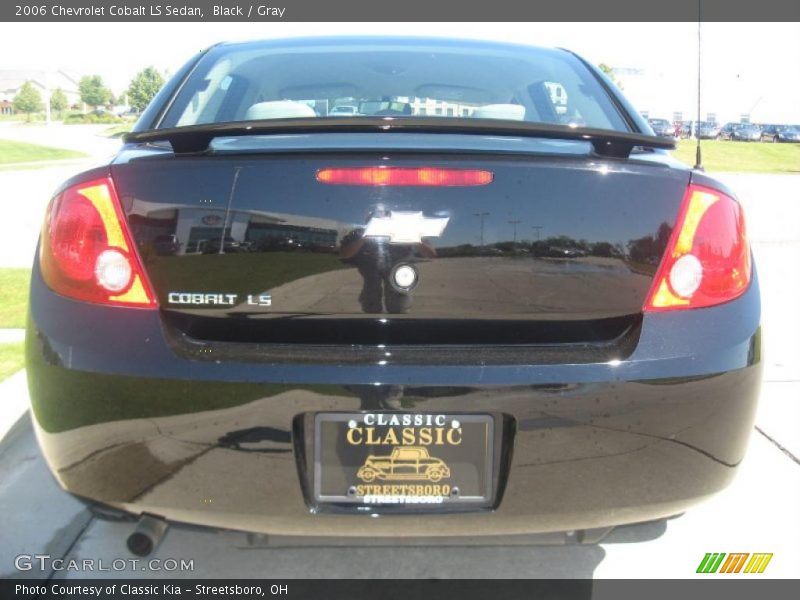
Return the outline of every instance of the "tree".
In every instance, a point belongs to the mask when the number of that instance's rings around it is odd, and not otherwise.
[[[66,96],[60,88],[58,88],[51,94],[50,101],[50,107],[53,112],[60,112],[66,110],[68,107],[68,101]]]
[[[620,90],[624,89],[622,82],[618,80],[614,72],[612,67],[611,67],[605,63],[600,63],[598,66],[603,73],[611,79],[611,81],[615,83]]]
[[[30,81],[24,83],[15,97],[13,103],[15,111],[26,113],[29,121],[31,114],[43,110],[44,106],[39,92]]]
[[[110,90],[104,86],[102,78],[99,75],[83,76],[79,83],[79,87],[80,97],[83,102],[92,107],[97,107],[105,104],[109,101],[111,94]]]
[[[150,102],[163,85],[164,80],[161,74],[154,67],[150,66],[136,74],[136,75],[130,83],[128,90],[128,96],[131,107],[138,111],[142,111]]]

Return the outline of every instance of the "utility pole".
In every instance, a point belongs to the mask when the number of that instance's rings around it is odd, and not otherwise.
[[[489,212],[480,212],[476,213],[473,213],[473,216],[480,218],[480,244],[482,248],[485,245],[484,240],[484,229],[485,217],[489,215]]]
[[[237,185],[241,169],[241,167],[236,167],[234,170],[234,174],[231,189],[226,207],[225,215],[222,228],[220,240],[220,246],[218,252],[220,255],[225,253],[224,249],[224,245],[226,237],[226,231],[229,222],[232,202]]]
[[[543,230],[543,226],[533,225],[530,227],[536,231],[536,237],[537,241],[540,241],[540,232],[542,228]]]
[[[517,240],[517,225],[522,222],[519,220],[510,220],[507,222],[513,226],[513,240],[514,246],[516,246]]]
[[[698,0],[698,6],[697,39],[697,56],[698,60],[697,67],[697,105],[696,124],[699,124],[701,116],[701,83],[702,61],[701,29],[702,17],[701,4],[702,0]],[[699,134],[696,137],[696,160],[693,169],[703,171],[701,144]]]
[[[44,79],[44,84],[45,88],[44,93],[45,117],[46,125],[50,126],[51,122],[51,109],[50,102],[52,93],[50,88],[49,81],[49,73],[45,70]]]

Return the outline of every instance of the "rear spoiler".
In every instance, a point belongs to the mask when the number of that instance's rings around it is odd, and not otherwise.
[[[526,137],[590,142],[596,154],[607,157],[627,158],[634,147],[675,149],[675,141],[646,134],[555,124],[488,119],[437,117],[335,117],[331,118],[304,118],[276,119],[218,123],[132,132],[124,135],[123,140],[127,143],[169,142],[177,155],[192,155],[206,152],[214,138],[223,137],[325,133],[457,133],[480,135]]]

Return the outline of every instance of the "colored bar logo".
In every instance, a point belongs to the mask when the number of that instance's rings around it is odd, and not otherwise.
[[[706,553],[696,570],[697,573],[724,573],[728,574],[744,572],[745,573],[763,573],[767,566],[773,556],[773,553],[732,553],[728,554],[724,553]]]

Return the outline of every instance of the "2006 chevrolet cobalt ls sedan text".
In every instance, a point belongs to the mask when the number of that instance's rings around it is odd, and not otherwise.
[[[670,158],[674,140],[659,138],[600,71],[569,51],[454,40],[395,38],[322,38],[215,45],[190,61],[157,95],[113,160],[64,182],[48,208],[33,275],[27,351],[32,407],[40,443],[53,474],[67,491],[111,509],[211,526],[285,535],[384,537],[470,536],[590,530],[671,516],[723,488],[737,471],[751,430],[760,377],[760,301],[741,208],[725,185]]]

